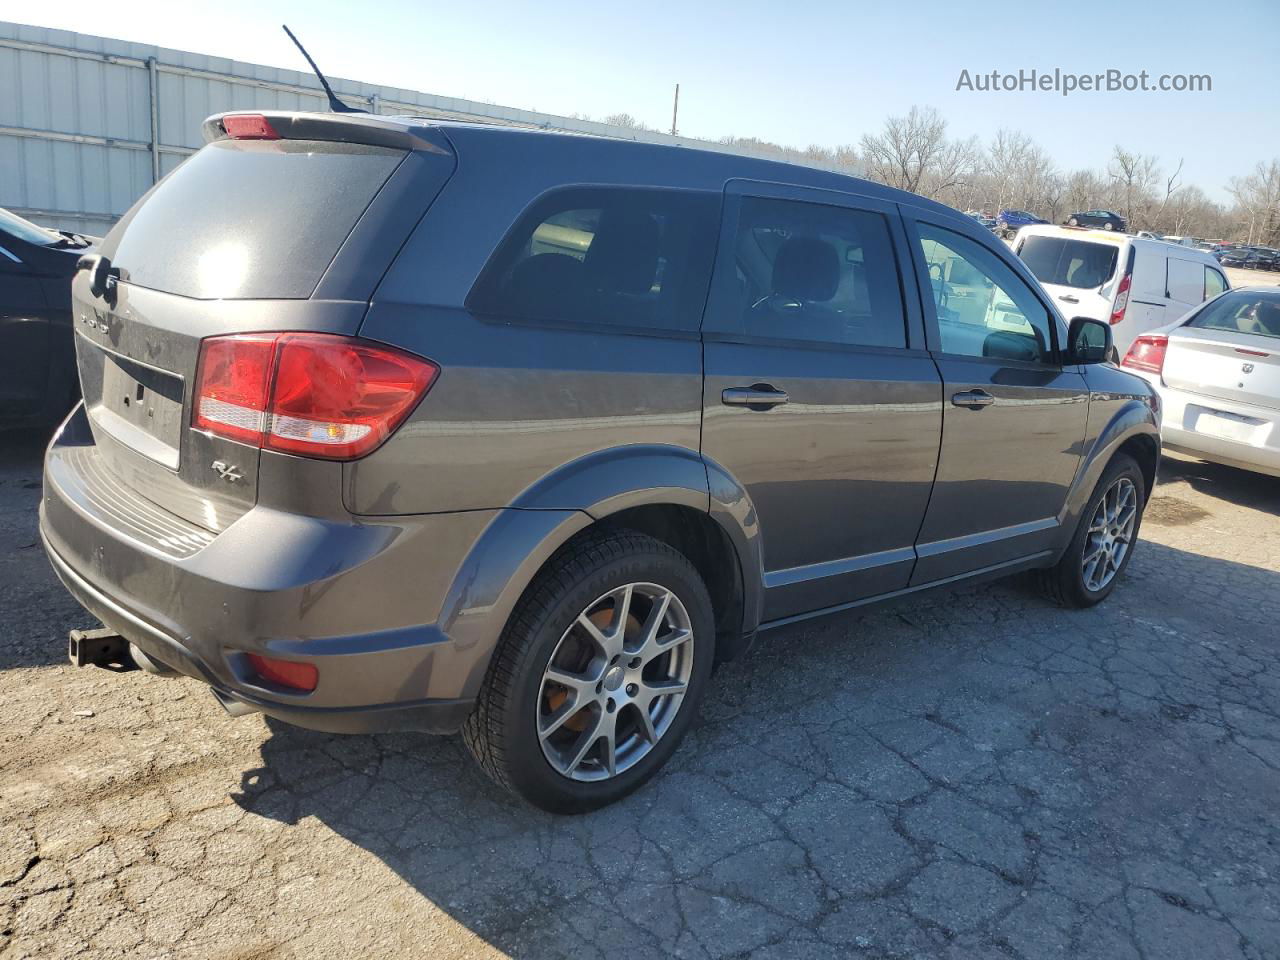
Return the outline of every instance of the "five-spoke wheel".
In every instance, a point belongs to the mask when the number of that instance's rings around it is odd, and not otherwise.
[[[629,583],[613,590],[589,604],[563,634],[545,670],[537,708],[538,734],[546,760],[561,774],[579,780],[598,780],[627,770],[650,751],[670,727],[683,702],[693,666],[693,633],[685,606],[671,590],[653,583]]]
[[[589,810],[617,800],[650,779],[675,750],[689,726],[708,679],[714,657],[714,626],[711,602],[704,583],[689,559],[667,544],[635,531],[586,535],[553,558],[513,614],[492,661],[474,711],[464,728],[464,739],[479,763],[495,780],[539,806],[559,813]]]
[[[1139,508],[1139,500],[1137,490],[1132,480],[1122,475],[1106,490],[1093,515],[1088,530],[1087,544],[1082,556],[1082,569],[1085,586],[1092,591],[1099,591],[1109,584],[1120,568],[1131,546]]]

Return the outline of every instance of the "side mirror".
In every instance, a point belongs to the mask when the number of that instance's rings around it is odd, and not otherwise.
[[[1075,317],[1069,322],[1067,362],[1075,364],[1096,364],[1106,362],[1113,351],[1113,339],[1110,324],[1088,317]]]

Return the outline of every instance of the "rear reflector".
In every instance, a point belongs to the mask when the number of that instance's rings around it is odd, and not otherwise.
[[[314,691],[318,682],[318,669],[313,664],[279,659],[250,653],[245,656],[260,678],[276,685],[304,692]]]
[[[280,140],[280,136],[264,115],[245,114],[244,115],[227,115],[222,120],[222,125],[228,137],[235,139],[250,140]]]
[[[1144,334],[1136,338],[1122,361],[1121,366],[1157,374],[1162,373],[1169,338],[1162,334]]]
[[[315,458],[347,460],[363,456],[381,444],[411,412],[439,374],[439,367],[431,361],[382,345],[331,334],[286,333],[282,334],[249,334],[210,338],[202,343],[195,390],[193,428],[259,447]]]

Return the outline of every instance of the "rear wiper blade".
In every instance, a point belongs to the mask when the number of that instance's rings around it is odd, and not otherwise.
[[[67,231],[58,230],[59,238],[54,245],[60,247],[66,247],[83,248],[91,245],[91,241],[82,235]]]

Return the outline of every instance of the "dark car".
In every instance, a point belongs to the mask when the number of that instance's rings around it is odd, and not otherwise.
[[[95,238],[43,228],[0,207],[0,427],[51,425],[63,417],[79,396],[72,332],[71,307],[71,281],[79,257],[91,248]]]
[[[1223,252],[1219,257],[1219,262],[1224,266],[1251,269],[1268,269],[1271,265],[1274,259],[1254,248],[1246,247],[1238,247]]]
[[[998,235],[1010,238],[1022,227],[1035,224],[1044,224],[1049,222],[1028,211],[1015,209],[1005,209],[1000,211],[996,218],[996,231]]]
[[[1254,247],[1254,251],[1258,254],[1257,267],[1259,269],[1275,270],[1280,268],[1280,252],[1270,248],[1262,247]]]
[[[1110,210],[1091,210],[1080,212],[1072,213],[1065,223],[1070,226],[1095,227],[1110,231],[1127,232],[1127,221],[1120,215]]]
[[[1022,262],[970,217],[915,195],[820,170],[685,148],[412,118],[276,113],[221,115],[205,122],[206,144],[124,216],[74,281],[80,372],[86,395],[46,452],[42,539],[61,581],[106,627],[72,636],[72,659],[200,678],[225,706],[327,731],[461,731],[473,755],[496,782],[548,810],[590,810],[638,788],[674,753],[711,681],[712,668],[785,624],[943,585],[1034,569],[1055,601],[1088,607],[1110,594],[1129,561],[1160,452],[1153,390],[1143,380],[1101,363],[1112,348],[1108,324],[1077,317],[1068,327]]]

